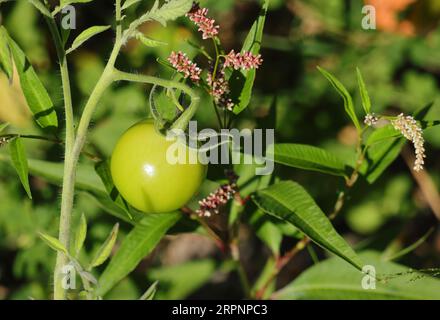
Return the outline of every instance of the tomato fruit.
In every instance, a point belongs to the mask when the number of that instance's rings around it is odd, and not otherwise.
[[[153,121],[146,120],[138,123],[129,128],[118,140],[111,156],[111,173],[115,187],[129,204],[140,211],[148,213],[157,213],[170,212],[180,208],[186,204],[198,190],[206,175],[206,166],[199,163],[179,163],[173,164],[167,161],[167,150],[176,141],[169,141],[155,129]],[[197,152],[184,145],[183,147],[186,153]]]

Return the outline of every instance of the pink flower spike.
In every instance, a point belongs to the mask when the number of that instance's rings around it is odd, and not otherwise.
[[[193,82],[198,83],[200,79],[200,75],[202,71],[197,65],[187,58],[186,54],[182,53],[181,51],[177,52],[177,53],[173,51],[169,56],[168,60],[173,66],[177,71],[183,74],[184,78],[190,78]]]
[[[208,9],[195,7],[193,10],[187,13],[187,17],[198,26],[198,31],[202,32],[202,39],[206,39],[215,37],[219,32],[219,26],[215,24],[215,20],[207,17]]]
[[[251,52],[237,53],[233,50],[225,57],[225,67],[231,67],[237,70],[241,68],[242,69],[246,70],[253,69],[257,69],[261,65],[263,61],[260,54],[256,55],[252,54]]]

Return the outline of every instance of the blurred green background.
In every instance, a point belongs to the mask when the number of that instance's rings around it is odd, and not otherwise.
[[[410,113],[431,102],[435,103],[428,118],[440,119],[439,95],[440,75],[440,0],[398,1],[365,1],[377,6],[377,30],[362,30],[361,25],[363,0],[304,1],[292,0],[272,0],[266,23],[262,54],[264,63],[257,73],[256,87],[250,107],[240,115],[237,127],[255,127],[268,113],[272,100],[276,97],[276,141],[281,142],[304,143],[323,147],[337,153],[343,158],[353,158],[356,133],[343,111],[342,100],[316,68],[318,64],[335,74],[353,94],[361,115],[355,70],[357,66],[361,69],[376,113],[396,114],[400,112]],[[385,250],[389,245],[403,247],[419,239],[433,226],[435,230],[425,242],[401,261],[416,268],[440,266],[440,230],[432,204],[439,206],[440,160],[440,126],[426,131],[427,151],[425,178],[433,183],[431,204],[400,156],[373,186],[361,180],[335,224],[338,230],[357,246]],[[13,168],[6,162],[0,160],[0,299],[44,299],[50,295],[51,276],[55,255],[35,234],[39,229],[55,235],[58,226],[59,188],[37,177],[30,178],[35,201],[27,199]],[[115,288],[108,298],[127,299],[139,297],[148,284],[159,279],[161,284],[157,298],[239,298],[241,293],[234,275],[227,264],[221,262],[216,248],[207,238],[193,233],[166,237],[149,258],[142,263],[131,276]],[[26,53],[49,91],[57,108],[62,108],[61,86],[55,52],[46,25],[34,8],[25,1],[3,3],[0,8],[0,21]],[[105,94],[96,113],[91,130],[87,150],[105,159],[109,156],[117,138],[129,126],[148,115],[149,86],[118,84]],[[167,42],[168,46],[147,48],[134,41],[127,44],[118,63],[122,68],[164,77],[170,76],[170,71],[156,62],[157,57],[165,59],[172,50],[182,50],[191,56],[196,53],[186,40],[204,45],[211,51],[210,43],[203,43],[191,24],[186,19],[181,19],[165,28],[153,23],[145,25],[142,31],[152,38]],[[105,32],[70,56],[75,111],[78,116],[102,69],[113,43],[113,33]],[[200,3],[208,8],[221,27],[220,37],[226,49],[238,48],[260,9],[259,1],[207,0]],[[0,122],[11,122],[10,132],[40,133],[28,111],[18,84],[9,85],[5,76],[0,74]],[[337,178],[292,169],[278,168],[276,174],[284,179],[294,179],[304,185],[324,211],[330,211],[341,184]],[[75,220],[84,211],[90,224],[86,246],[89,252],[97,250],[117,219],[104,213],[89,194],[79,192],[75,209]],[[70,40],[88,26],[112,24],[114,7],[112,1],[95,1],[91,4],[77,5],[77,29],[72,31]],[[261,268],[268,250],[249,226],[243,226],[243,258],[252,280]],[[25,141],[28,157],[55,161],[62,161],[62,147],[45,142]],[[280,283],[287,283],[313,262],[307,252],[303,252],[292,266],[288,266],[279,279]],[[200,126],[217,127],[209,100],[205,95],[197,114]],[[150,7],[153,1],[144,0],[130,10],[130,15]],[[122,222],[120,240],[130,228]],[[285,238],[283,248],[289,247],[293,240]],[[209,173],[212,178],[218,176],[214,169]],[[315,247],[319,257],[324,257],[324,253]],[[7,150],[0,150],[1,157]]]

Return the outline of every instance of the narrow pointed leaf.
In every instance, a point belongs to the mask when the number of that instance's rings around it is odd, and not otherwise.
[[[13,65],[11,53],[8,44],[8,39],[6,31],[2,26],[0,29],[0,68],[6,75],[8,79],[12,79],[13,73]]]
[[[236,104],[233,110],[234,114],[239,114],[241,112],[248,106],[251,99],[253,87],[256,75],[256,69],[252,69],[247,71],[235,70],[232,74],[229,80],[231,88],[231,95],[234,102]],[[267,11],[270,1],[268,0],[264,0],[262,11],[252,26],[244,42],[241,52],[247,51],[257,55],[260,51]]]
[[[121,9],[124,10],[128,9],[131,6],[141,1],[142,0],[125,0],[123,4]]]
[[[78,224],[77,229],[75,233],[74,248],[74,253],[77,257],[79,253],[82,248],[86,238],[87,232],[87,222],[84,213],[82,213],[80,220]]]
[[[42,240],[51,248],[56,251],[59,251],[67,255],[68,253],[68,252],[64,245],[56,238],[40,232],[39,235]]]
[[[32,196],[29,183],[28,170],[28,162],[22,142],[20,137],[12,139],[9,143],[9,148],[11,160],[13,165],[26,192],[29,198],[32,199]]]
[[[362,269],[362,262],[353,250],[341,236],[336,231],[327,217],[318,206],[313,199],[302,186],[292,181],[284,181],[257,192],[253,196],[253,200],[261,210],[288,222],[292,224],[300,230],[317,244],[340,257],[348,262],[358,269]]]
[[[359,89],[361,97],[362,105],[364,110],[366,114],[370,114],[371,112],[371,103],[369,95],[367,90],[361,73],[359,68],[356,68],[357,73],[357,77]]]
[[[146,291],[140,298],[139,300],[153,300],[153,299],[155,295],[157,290],[157,286],[159,282],[160,281],[155,281]]]
[[[79,47],[86,41],[90,39],[92,37],[109,29],[111,27],[109,26],[93,26],[83,31],[73,42],[72,46],[66,51],[67,55]]]
[[[156,47],[166,45],[168,44],[165,42],[159,41],[145,36],[141,33],[140,32],[136,34],[136,39],[138,40],[144,45],[148,47]]]
[[[151,214],[142,219],[139,224],[134,227],[122,242],[118,250],[109,263],[99,279],[99,285],[96,291],[97,296],[103,296],[121,280],[132,271],[133,271],[142,259],[150,254],[165,234],[169,228],[175,224],[180,218],[180,212],[178,212],[163,214]]]
[[[116,241],[119,228],[119,224],[117,222],[113,228],[105,241],[95,255],[90,264],[91,267],[96,267],[100,265],[105,262],[110,255]]]
[[[281,164],[302,169],[314,171],[340,176],[345,176],[346,164],[333,154],[323,149],[309,145],[297,144],[275,144],[273,148],[268,148],[266,157],[273,157],[274,161]]]
[[[58,127],[58,120],[51,98],[41,82],[32,66],[31,66],[24,53],[12,38],[8,36],[8,41],[12,56],[20,78],[20,84],[29,107],[33,114],[36,121],[42,128],[51,127]]]
[[[327,71],[320,67],[317,67],[318,69],[327,79],[337,91],[343,99],[344,103],[344,107],[346,112],[350,118],[357,129],[360,130],[360,125],[357,117],[355,113],[355,110],[352,98],[351,96],[343,84],[331,74]]]
[[[47,17],[51,17],[51,14],[47,7],[39,0],[28,0],[36,9],[40,11],[40,13]]]

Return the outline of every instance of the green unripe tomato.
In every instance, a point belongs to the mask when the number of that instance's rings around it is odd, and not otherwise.
[[[154,122],[147,120],[138,123],[129,128],[119,139],[113,151],[111,158],[111,173],[115,187],[129,204],[140,211],[148,213],[160,213],[173,211],[182,207],[189,201],[199,188],[206,175],[206,166],[199,163],[192,164],[186,163],[170,164],[166,158],[168,148],[176,141],[169,141],[155,129]],[[183,146],[187,156],[191,153],[196,151]]]

